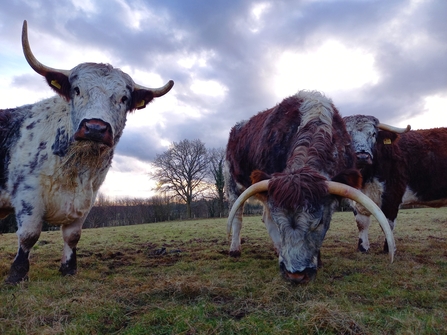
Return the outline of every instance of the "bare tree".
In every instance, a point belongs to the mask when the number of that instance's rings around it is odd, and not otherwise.
[[[149,175],[158,182],[156,190],[173,194],[187,204],[187,217],[191,219],[191,203],[204,191],[203,182],[207,175],[208,171],[207,169],[208,165],[207,151],[203,142],[198,139],[190,141],[186,139],[178,143],[173,142],[170,148],[165,152],[157,156],[153,164],[157,170]]]
[[[226,152],[224,148],[220,147],[221,148],[215,148],[209,149],[209,170],[214,182],[215,190],[217,194],[217,198],[219,215],[221,218],[224,214],[224,175],[223,171],[225,159]]]
[[[105,206],[109,206],[111,205],[113,201],[107,197],[104,193],[100,192],[99,192],[96,197],[94,205],[95,206],[101,207]]]

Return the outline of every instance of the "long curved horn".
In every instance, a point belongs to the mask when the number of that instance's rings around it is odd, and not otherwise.
[[[380,123],[376,126],[380,129],[389,131],[400,134],[403,133],[408,132],[411,128],[410,124],[409,126],[408,124],[406,128],[399,128],[389,125],[381,123]]]
[[[249,198],[254,195],[258,193],[263,192],[268,190],[268,186],[269,180],[263,180],[254,184],[253,184],[244,191],[237,199],[233,205],[229,214],[227,222],[227,231],[228,235],[230,234],[231,230],[231,225],[234,218],[236,212],[245,202]]]
[[[28,38],[27,27],[27,22],[28,21],[24,20],[22,30],[22,46],[25,57],[30,66],[39,74],[45,77],[47,73],[52,72],[61,73],[67,76],[70,74],[70,70],[65,70],[55,69],[44,65],[37,60],[33,54],[30,47]]]
[[[390,261],[393,262],[394,258],[395,244],[394,237],[387,219],[383,213],[377,205],[368,197],[360,191],[347,185],[340,183],[331,181],[327,181],[328,191],[329,193],[341,196],[355,201],[361,204],[376,217],[381,227],[385,234],[389,248]]]
[[[174,83],[174,81],[173,80],[169,80],[167,84],[166,84],[160,88],[149,88],[139,85],[135,83],[134,85],[134,89],[137,90],[148,90],[153,92],[155,98],[156,97],[160,97],[169,92],[172,87],[173,87]]]
[[[326,181],[329,193],[341,196],[355,201],[361,204],[375,216],[382,228],[385,234],[389,248],[390,260],[392,263],[394,260],[395,242],[394,237],[389,225],[388,221],[381,210],[373,201],[360,191],[347,185],[341,183],[330,181]],[[227,233],[229,234],[231,230],[231,225],[236,212],[245,201],[252,196],[258,193],[263,192],[268,190],[268,186],[269,180],[264,180],[250,186],[239,196],[233,205],[229,214],[227,224]]]

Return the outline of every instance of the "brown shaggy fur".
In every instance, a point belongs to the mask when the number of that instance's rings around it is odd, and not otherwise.
[[[291,173],[275,173],[269,184],[269,189],[270,201],[272,201],[275,207],[279,207],[291,210],[295,210],[299,207],[306,207],[317,203],[323,196],[328,194],[326,183],[325,184],[326,178],[316,172],[311,168],[306,166]]]

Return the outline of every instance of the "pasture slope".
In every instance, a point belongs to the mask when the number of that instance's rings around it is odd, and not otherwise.
[[[0,235],[0,334],[295,334],[447,334],[447,208],[436,209],[400,210],[395,237],[398,250],[394,264],[389,264],[388,255],[382,253],[383,235],[375,221],[370,235],[372,244],[370,254],[361,254],[355,251],[357,244],[357,230],[352,213],[335,213],[322,249],[323,268],[319,271],[316,281],[306,286],[291,285],[280,277],[275,253],[260,217],[244,217],[242,256],[239,260],[228,257],[229,243],[226,236],[226,219],[198,220],[85,230],[78,246],[78,275],[61,278],[58,271],[62,246],[60,232],[43,232],[32,252],[30,280],[17,286],[8,286],[3,283],[16,251],[16,234]]]

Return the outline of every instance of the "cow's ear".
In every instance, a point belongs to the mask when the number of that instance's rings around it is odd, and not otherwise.
[[[150,90],[141,89],[137,90],[132,91],[132,110],[137,109],[141,109],[145,108],[147,104],[153,100],[154,96],[153,92]]]
[[[56,93],[63,97],[68,101],[70,100],[70,88],[71,86],[68,77],[64,74],[57,72],[48,72],[45,77],[48,84]]]
[[[252,184],[254,184],[263,180],[271,179],[271,176],[268,174],[262,171],[258,170],[254,170],[251,174],[250,176]]]
[[[357,189],[360,189],[362,185],[362,176],[360,172],[356,169],[348,169],[343,171],[334,177],[333,176],[332,181],[342,183],[350,186]]]
[[[398,137],[398,136],[399,135],[394,132],[388,131],[386,130],[382,130],[378,132],[377,139],[377,143],[383,143],[384,145],[388,145],[393,143]]]

